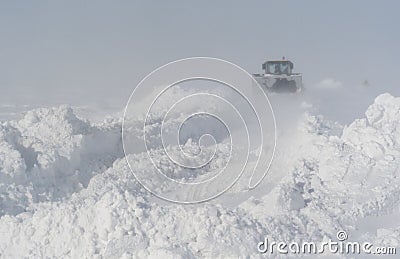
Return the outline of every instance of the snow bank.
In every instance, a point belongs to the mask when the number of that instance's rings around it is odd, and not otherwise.
[[[398,167],[400,159],[400,98],[385,94],[376,98],[375,103],[368,108],[365,118],[357,120],[344,128],[342,134],[336,134],[338,127],[320,117],[304,114],[299,120],[298,127],[289,133],[280,132],[277,153],[270,174],[258,188],[247,193],[235,188],[214,202],[192,206],[186,206],[161,202],[148,194],[134,179],[121,152],[120,122],[116,121],[95,125],[77,118],[70,108],[64,107],[31,111],[20,121],[3,123],[0,127],[0,169],[1,185],[0,254],[4,257],[77,257],[94,258],[98,257],[183,258],[205,257],[209,258],[258,257],[257,244],[266,237],[276,241],[320,241],[324,238],[334,238],[338,230],[347,230],[351,240],[367,240],[378,245],[383,236],[393,245],[400,244],[398,223],[369,229],[364,226],[367,219],[396,218],[399,212],[400,198],[400,172]],[[139,152],[132,157],[137,160],[137,169],[149,170],[144,161],[144,154]],[[171,166],[171,174],[180,175],[178,170]]]
[[[60,107],[51,109],[40,109],[29,111],[24,118],[18,121],[5,122],[0,125],[0,177],[1,181],[0,188],[0,195],[2,203],[0,215],[7,214],[14,215],[25,211],[30,204],[45,201],[56,201],[82,189],[87,185],[92,176],[109,167],[116,158],[123,156],[121,145],[120,127],[117,123],[106,125],[93,126],[88,122],[77,118],[73,113],[72,109],[67,107]]]

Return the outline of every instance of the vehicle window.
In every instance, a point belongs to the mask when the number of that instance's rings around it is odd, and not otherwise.
[[[268,63],[268,72],[272,74],[279,74],[279,65],[276,63]]]
[[[280,69],[281,73],[286,74],[290,73],[289,72],[289,64],[287,63],[281,63],[280,65]]]

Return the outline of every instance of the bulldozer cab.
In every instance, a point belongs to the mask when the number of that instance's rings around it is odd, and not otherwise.
[[[262,64],[262,68],[265,72],[261,74],[253,74],[254,78],[260,85],[260,86],[269,91],[276,92],[300,92],[302,88],[302,77],[301,73],[297,73],[293,72],[293,63],[283,57],[282,60],[273,60],[267,61]]]
[[[281,60],[279,61],[268,61],[263,64],[262,67],[266,74],[270,74],[277,75],[285,74],[289,75],[292,74],[293,64],[293,63],[287,60]]]

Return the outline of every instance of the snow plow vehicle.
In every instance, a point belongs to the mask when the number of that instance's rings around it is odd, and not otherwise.
[[[253,76],[258,83],[265,89],[269,91],[276,92],[300,92],[302,88],[302,77],[301,73],[293,73],[294,66],[292,62],[283,58],[282,60],[268,61],[262,64],[262,68],[265,72],[261,74],[253,74]]]

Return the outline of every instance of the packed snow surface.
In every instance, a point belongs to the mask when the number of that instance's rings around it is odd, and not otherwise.
[[[336,240],[336,231],[343,230],[349,234],[349,240],[370,242],[376,244],[398,247],[400,243],[400,121],[400,99],[384,93],[367,110],[364,117],[343,127],[307,112],[296,118],[292,127],[278,131],[278,144],[274,161],[267,177],[254,191],[248,191],[240,181],[227,193],[210,202],[194,205],[184,205],[165,202],[151,195],[136,181],[124,157],[121,140],[121,118],[109,118],[101,123],[94,123],[78,118],[70,107],[45,108],[29,111],[21,120],[1,122],[0,130],[0,257],[7,258],[188,258],[266,258],[257,251],[257,244],[266,237],[276,241],[320,241],[329,238]],[[182,178],[201,177],[210,173],[225,161],[223,140],[215,161],[193,175],[167,163],[163,164],[171,175]],[[135,170],[152,170],[143,149],[131,155]],[[184,148],[190,152],[196,152],[196,144],[188,140]]]

